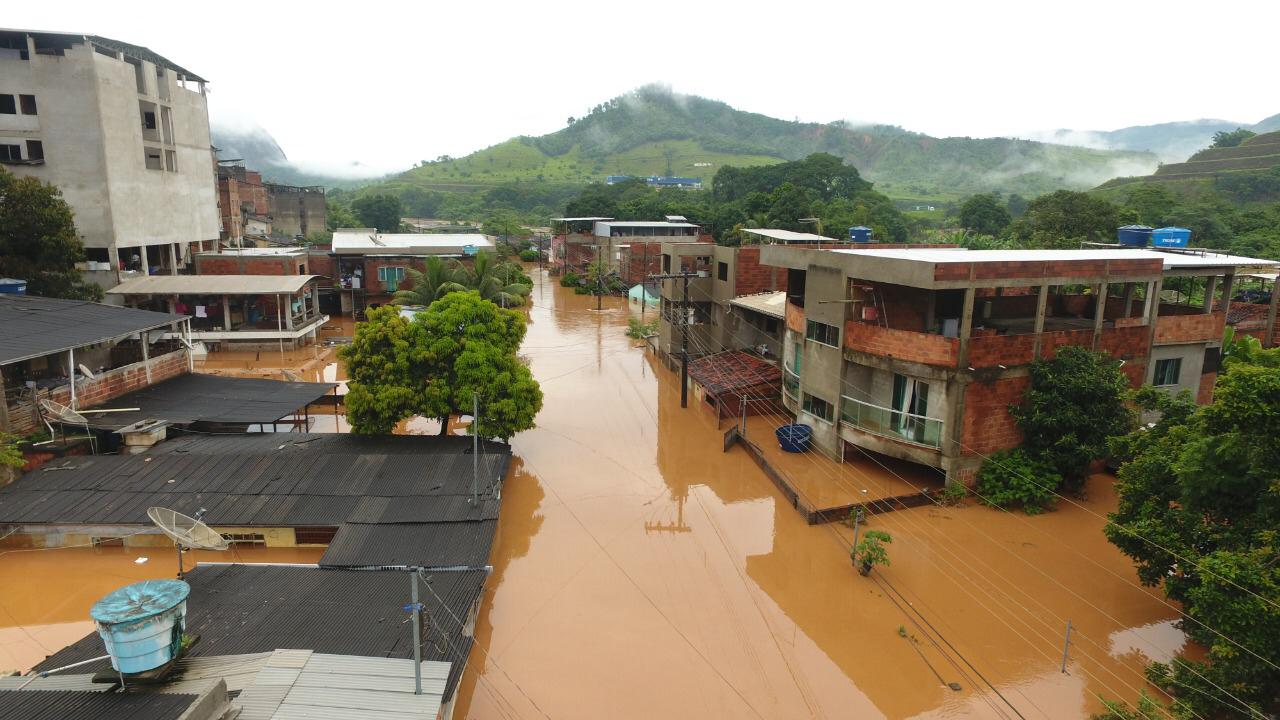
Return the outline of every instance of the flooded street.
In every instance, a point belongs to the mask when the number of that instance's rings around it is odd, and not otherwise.
[[[517,436],[471,660],[460,688],[456,718],[932,718],[983,717],[1084,718],[1102,708],[1097,696],[1133,699],[1144,686],[1142,666],[1177,653],[1184,641],[1159,593],[1137,586],[1131,564],[1102,538],[1103,516],[1116,505],[1109,476],[1091,477],[1087,500],[1034,518],[991,510],[969,499],[959,508],[924,507],[873,516],[867,527],[891,533],[890,566],[861,578],[848,560],[853,530],[840,524],[808,526],[740,446],[721,452],[723,429],[691,393],[689,409],[680,409],[678,377],[624,334],[628,317],[640,311],[613,297],[597,313],[594,298],[574,295],[535,271],[524,354],[546,395],[536,428]],[[137,578],[173,576],[172,548],[85,548],[0,554],[0,667],[24,667],[90,630],[87,608],[104,593]],[[345,378],[330,346],[287,353],[213,353],[196,369],[224,374],[341,382]],[[907,470],[873,461],[840,465],[815,458],[811,476],[837,493],[915,482]],[[320,549],[240,551],[201,559],[314,563]],[[346,430],[344,419],[330,408],[312,412],[313,431]],[[399,431],[435,434],[435,422],[413,418]],[[334,319],[324,336],[350,337],[350,322]],[[1067,620],[1074,626],[1065,673],[1060,671]]]

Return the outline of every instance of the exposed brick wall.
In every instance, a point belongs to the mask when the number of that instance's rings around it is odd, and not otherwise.
[[[308,274],[320,275],[328,278],[330,282],[318,281],[323,285],[334,284],[338,281],[334,259],[327,254],[327,249],[323,252],[312,251],[307,255],[308,267]]]
[[[630,247],[623,259],[620,269],[620,276],[629,286],[643,283],[649,275],[661,273],[662,242],[630,242]]]
[[[1217,374],[1216,372],[1202,373],[1196,399],[1196,402],[1201,405],[1207,405],[1212,403]]]
[[[1092,347],[1093,330],[1089,329],[1061,331],[1043,333],[1040,354],[1040,359],[1047,359],[1055,357],[1059,347],[1071,345],[1077,346]]]
[[[1023,334],[1019,335],[997,335],[975,336],[970,339],[968,365],[972,367],[994,367],[999,365],[1012,366],[1028,364],[1034,360],[1034,334]]]
[[[944,281],[964,280],[972,277],[976,280],[985,280],[1051,278],[1077,278],[1155,276],[1162,272],[1162,260],[1154,259],[1107,260],[1103,259],[1077,260],[988,262],[980,263],[939,263],[935,265],[935,280]]]
[[[1225,326],[1225,312],[1220,312],[1185,315],[1157,316],[1156,325],[1155,344],[1220,340],[1222,338]]]
[[[309,270],[309,260],[308,256],[275,257],[218,255],[195,255],[196,274],[203,275],[288,275],[311,274]]]
[[[183,349],[152,358],[148,361],[135,363],[97,374],[94,380],[79,380],[76,388],[77,408],[84,408],[100,405],[122,395],[188,372],[188,351]],[[35,431],[39,423],[31,406],[24,405],[11,411],[11,421],[14,427],[14,432],[25,435]],[[65,385],[48,392],[48,399],[66,406],[70,406],[70,385]],[[151,379],[148,383],[147,366],[151,368]]]
[[[979,382],[970,383],[965,392],[961,455],[987,454],[1019,445],[1022,441],[1022,434],[1008,410],[1009,406],[1021,403],[1031,381],[1026,377],[1000,379],[990,384]]]
[[[850,320],[845,325],[845,347],[875,355],[891,357],[897,359],[944,367],[956,367],[959,340],[942,336],[887,328]]]
[[[1105,352],[1118,359],[1131,360],[1141,358],[1145,359],[1149,354],[1149,328],[1143,324],[1142,326],[1103,329],[1100,336],[1098,349]]]
[[[792,331],[804,335],[805,331],[805,318],[803,309],[789,302],[785,304],[785,315],[786,327]]]
[[[739,247],[735,252],[734,283],[734,295],[738,296],[776,290],[786,291],[787,286],[788,271],[784,268],[760,264],[760,246],[755,246]]]

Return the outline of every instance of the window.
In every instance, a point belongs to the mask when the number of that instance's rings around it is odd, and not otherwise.
[[[265,536],[260,533],[230,533],[223,536],[231,543],[236,544],[256,544],[265,545]]]
[[[43,160],[44,158],[42,142],[37,140],[26,140],[27,158],[30,160]]]
[[[35,97],[34,95],[23,94],[19,96],[21,111],[23,115],[37,115],[37,107]]]
[[[21,153],[21,146],[14,144],[0,144],[0,161],[18,161],[22,160]]]
[[[720,281],[728,281],[728,265],[724,262],[717,262],[717,279]]]
[[[177,172],[177,166],[176,151],[172,150],[165,150],[165,164],[166,170],[173,172]]]
[[[827,422],[832,422],[834,417],[834,409],[832,404],[820,398],[805,393],[803,397],[802,407],[805,412]]]
[[[295,543],[298,545],[327,545],[332,541],[337,531],[337,527],[301,527],[295,529]]]
[[[378,268],[378,281],[383,282],[388,293],[395,292],[399,287],[400,282],[405,278],[405,268],[393,266],[384,266]]]
[[[144,148],[144,164],[147,169],[158,170],[163,170],[163,165],[159,149]]]
[[[157,130],[157,125],[156,114],[152,111],[144,110],[142,113],[142,127],[146,130]]]
[[[664,254],[662,257],[662,273],[669,273],[671,266],[671,256]]]
[[[1181,358],[1172,358],[1156,360],[1152,384],[1156,386],[1168,386],[1177,385],[1179,381],[1181,365]]]
[[[765,329],[767,333],[773,334],[777,332],[779,328],[779,323],[777,319],[772,317],[765,318]]]
[[[0,94],[0,114],[16,114],[17,111],[14,96],[10,94]]]
[[[840,338],[839,329],[835,326],[830,325],[811,320],[806,323],[806,339],[833,347],[839,347]]]

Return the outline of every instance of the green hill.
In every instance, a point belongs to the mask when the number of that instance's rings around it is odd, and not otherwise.
[[[850,162],[881,191],[898,200],[959,198],[976,192],[997,191],[1031,196],[1062,188],[1089,188],[1110,177],[1150,172],[1158,164],[1150,153],[1096,150],[1005,138],[936,138],[887,126],[856,128],[840,122],[827,124],[793,122],[737,110],[722,102],[676,94],[665,88],[650,85],[602,104],[559,131],[539,137],[518,137],[461,158],[440,157],[372,187],[397,192],[486,192],[515,184],[545,190],[534,193],[544,205],[562,189],[577,188],[610,175],[657,175],[699,176],[709,186],[716,171],[723,166],[754,166],[799,159],[816,152],[829,152]]]
[[[1099,186],[1095,192],[1114,199],[1126,197],[1135,187],[1157,183],[1174,196],[1186,202],[1207,202],[1219,198],[1239,207],[1252,207],[1280,202],[1280,131],[1258,134],[1235,147],[1205,149],[1194,154],[1185,162],[1162,165],[1153,175],[1115,178]]]

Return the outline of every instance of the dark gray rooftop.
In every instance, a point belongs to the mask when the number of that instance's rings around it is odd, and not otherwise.
[[[0,295],[0,365],[8,364],[120,338],[183,320],[186,316],[113,306],[95,302],[26,296]]]
[[[190,515],[205,507],[204,520],[212,525],[271,527],[338,526],[346,522],[459,522],[496,519],[500,502],[494,497],[503,480],[510,457],[509,445],[484,442],[479,460],[481,503],[471,503],[472,473],[471,439],[461,437],[367,436],[336,434],[262,433],[257,434],[193,435],[167,441],[143,455],[70,457],[54,461],[0,489],[0,524],[150,524],[145,511],[152,506],[164,506]]]
[[[186,632],[200,637],[188,652],[191,657],[220,656],[273,651],[280,648],[303,648],[325,653],[371,657],[412,658],[412,630],[403,607],[409,602],[410,578],[406,571],[339,570],[304,566],[226,565],[201,564],[185,576],[191,586],[186,619]],[[421,585],[420,599],[425,605],[423,659],[453,662],[444,698],[451,697],[473,640],[462,632],[470,611],[479,598],[486,575],[484,571],[428,573]],[[106,654],[96,631],[44,660],[36,669],[50,669]],[[110,667],[105,660],[76,670],[85,674]]]
[[[148,418],[165,420],[174,425],[190,425],[197,422],[242,425],[271,423],[300,410],[333,390],[335,383],[288,382],[268,379],[227,377],[202,374],[184,374],[113,399],[100,407],[123,408],[138,407],[139,411],[84,415],[94,428],[117,429]]]
[[[496,519],[477,522],[410,523],[406,524],[368,524],[346,523],[341,526],[318,563],[324,567],[418,566],[436,568],[483,568],[487,563],[496,527]]]
[[[178,720],[197,699],[196,695],[149,693],[142,694],[55,690],[0,690],[0,720]]]

